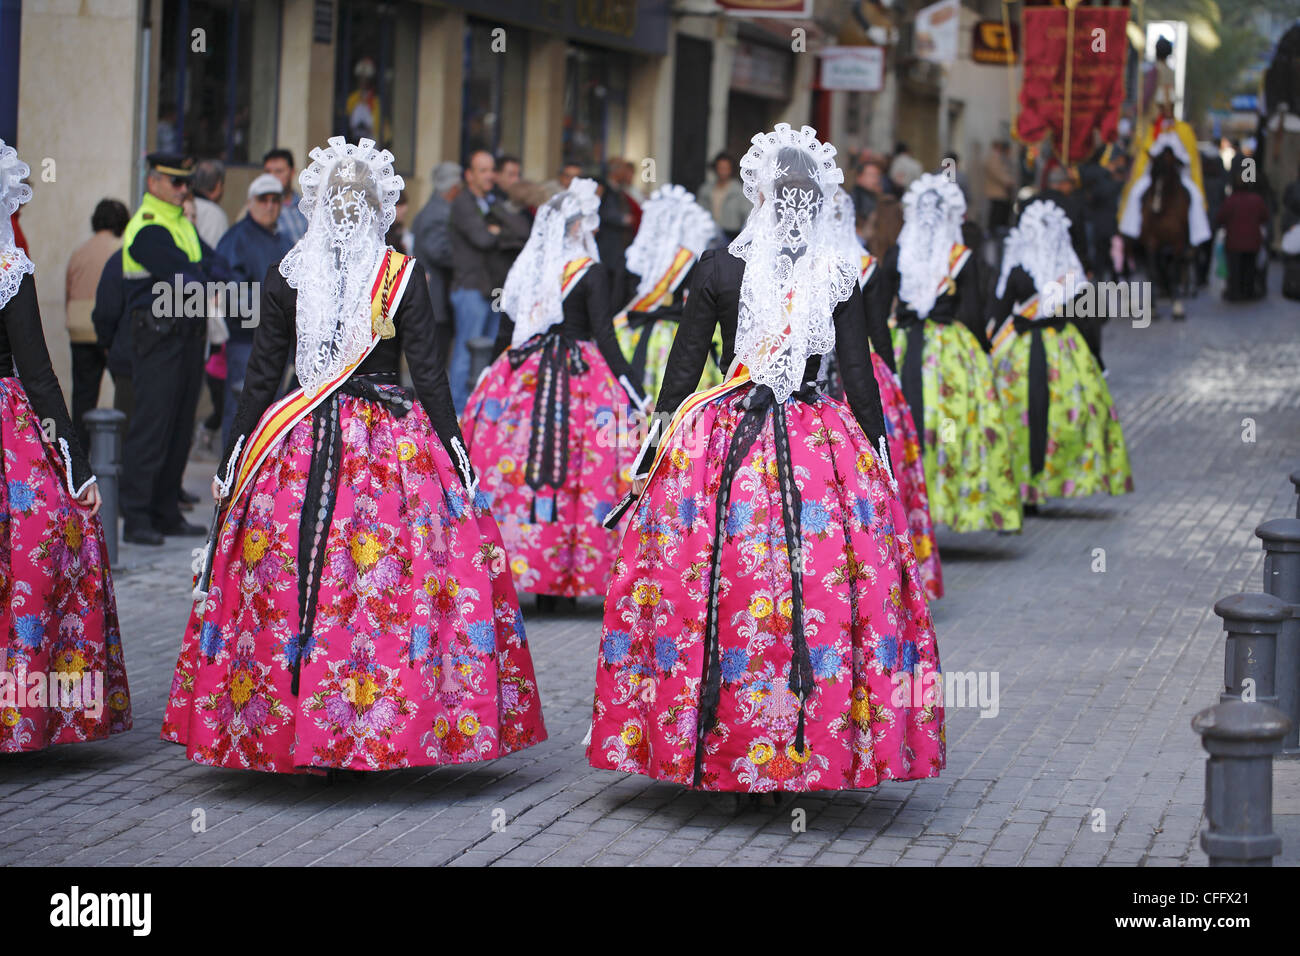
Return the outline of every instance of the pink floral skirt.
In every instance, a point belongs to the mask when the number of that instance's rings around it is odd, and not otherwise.
[[[630,467],[637,448],[625,436],[627,397],[593,341],[572,343],[581,363],[570,358],[567,402],[550,435],[559,444],[551,460],[565,459],[563,484],[534,487],[528,481],[530,454],[537,455],[542,436],[535,436],[534,415],[543,373],[543,351],[534,351],[515,369],[508,352],[498,358],[470,397],[461,421],[471,460],[502,532],[517,588],[526,592],[573,597],[605,594],[619,535],[600,524],[630,488]]]
[[[892,491],[886,473],[846,404],[824,396],[783,406],[789,453],[783,466],[775,409],[768,408],[751,446],[734,468],[728,491],[722,486],[732,442],[746,426],[744,400],[756,386],[743,386],[695,409],[668,441],[663,462],[628,519],[605,605],[588,759],[594,767],[637,773],[706,790],[763,792],[869,788],[886,779],[904,780],[937,776],[946,760],[937,645],[903,507]]]
[[[891,461],[899,489],[899,496],[906,512],[914,551],[926,593],[932,600],[943,597],[942,574],[938,549],[930,512],[920,445],[913,417],[901,390],[888,366],[876,352],[871,353],[873,370],[880,392]]]
[[[51,745],[103,739],[132,728],[132,714],[114,594],[101,522],[73,500],[66,485],[65,465],[56,449],[42,440],[41,426],[18,379],[0,377],[0,441],[3,475],[0,485],[0,753],[42,750]]]
[[[174,676],[161,737],[185,746],[190,760],[209,765],[284,773],[329,769],[375,770],[461,763],[497,758],[546,739],[534,670],[500,535],[482,500],[470,500],[445,449],[418,402],[401,418],[385,404],[346,394],[331,397],[274,446],[220,534],[208,596],[194,607]],[[324,482],[312,482],[313,448],[331,413],[337,415],[337,447]],[[300,521],[315,521],[317,537],[300,542]],[[313,616],[306,637],[300,606]]]

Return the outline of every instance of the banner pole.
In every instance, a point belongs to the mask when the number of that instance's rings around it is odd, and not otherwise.
[[[1009,101],[1010,136],[1016,139],[1016,126],[1017,114],[1015,90],[1015,55],[1010,24],[1009,6],[1016,0],[1002,0],[1001,6],[1004,42],[1007,59],[1006,63]]]
[[[1065,81],[1063,112],[1063,165],[1067,172],[1071,168],[1070,155],[1071,111],[1072,76],[1073,72],[1075,11],[1081,0],[1066,0],[1067,15]]]

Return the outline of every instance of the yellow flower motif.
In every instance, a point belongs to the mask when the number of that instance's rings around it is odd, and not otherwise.
[[[779,608],[781,615],[787,618],[792,618],[793,602],[791,597],[784,597],[779,604]]]
[[[690,459],[685,449],[678,447],[671,452],[671,463],[676,469],[684,471],[689,467]]]
[[[932,550],[929,538],[923,535],[913,535],[913,541],[914,551],[917,559],[923,561],[929,557]]]
[[[527,560],[522,557],[515,557],[511,562],[511,569],[514,574],[519,575],[526,573],[529,567]]]
[[[361,571],[367,570],[377,562],[382,552],[382,545],[378,537],[367,532],[359,532],[353,535],[350,544],[350,550],[353,561]]]
[[[252,696],[255,686],[251,674],[246,670],[241,669],[235,672],[230,684],[230,697],[236,707],[242,709]]]
[[[110,708],[115,711],[125,711],[129,705],[129,699],[125,693],[118,691],[109,696],[108,701]]]
[[[447,736],[449,729],[449,724],[445,717],[440,716],[435,721],[433,728],[436,738],[442,739]]]
[[[756,686],[749,693],[749,699],[751,703],[761,703],[768,695],[768,690]]]
[[[759,619],[765,618],[770,615],[773,609],[773,603],[771,599],[763,595],[758,595],[753,598],[749,606],[749,610],[752,616]]]
[[[855,723],[864,724],[870,721],[870,704],[866,694],[861,687],[854,690],[853,701],[850,714]]]
[[[642,582],[634,588],[633,596],[636,604],[640,606],[653,606],[659,603],[662,595],[659,586],[651,582]]]
[[[55,672],[61,674],[81,674],[86,668],[86,661],[81,652],[74,650],[61,653],[54,659]]]
[[[445,586],[446,591],[451,598],[455,598],[460,590],[458,582],[455,578],[449,578],[446,583]]]
[[[856,470],[861,474],[867,474],[871,469],[875,460],[871,453],[867,452],[860,453],[856,460]]]
[[[414,443],[407,440],[404,440],[398,443],[398,459],[404,462],[413,459],[416,454],[416,447]]]
[[[244,537],[243,546],[243,557],[245,564],[255,565],[262,559],[269,546],[269,539],[264,532],[258,529],[253,529]]]
[[[806,763],[811,755],[811,747],[806,742],[803,754],[801,756],[792,743],[787,745],[786,756],[796,763],[801,764]]]
[[[472,714],[465,714],[459,720],[457,726],[461,733],[467,736],[474,736],[480,731],[480,724],[476,717]]]
[[[642,729],[634,724],[627,724],[620,735],[620,738],[625,745],[629,747],[635,747],[642,739]]]
[[[355,704],[358,709],[363,711],[369,709],[374,703],[378,696],[379,687],[369,674],[363,674],[360,680],[350,678],[344,682],[345,686],[351,685],[352,693],[349,699]]]
[[[775,754],[775,749],[769,744],[762,742],[758,742],[751,747],[748,754],[750,761],[757,765],[762,765],[769,761]]]
[[[499,471],[503,474],[511,474],[515,469],[515,464],[512,458],[504,458],[499,461],[498,466]]]
[[[19,712],[14,708],[5,708],[0,713],[0,722],[9,727],[16,726],[20,718]]]
[[[74,518],[70,518],[65,525],[63,537],[68,548],[74,551],[79,550],[83,537],[81,527],[79,522]]]
[[[431,575],[426,580],[424,589],[429,596],[436,597],[440,590],[440,584],[435,576]]]

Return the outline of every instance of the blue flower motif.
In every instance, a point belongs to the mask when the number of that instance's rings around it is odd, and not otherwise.
[[[215,622],[207,621],[202,624],[199,640],[199,646],[201,653],[208,657],[215,657],[224,649],[226,642]]]
[[[455,486],[446,488],[445,499],[446,505],[450,515],[453,520],[459,520],[465,515],[467,502],[465,497],[460,488]]]
[[[8,484],[8,495],[12,509],[25,512],[33,508],[36,500],[35,490],[27,483],[22,481],[15,481]]]
[[[594,517],[597,524],[602,523],[606,517],[613,509],[613,503],[605,501],[598,501],[595,506],[594,511]]]
[[[631,639],[630,633],[622,631],[610,631],[605,636],[602,643],[602,654],[607,664],[618,665],[626,659],[630,651]]]
[[[749,526],[753,518],[754,510],[751,503],[744,501],[731,503],[725,523],[725,531],[728,536],[739,534]]]
[[[482,403],[480,411],[480,415],[488,421],[495,422],[500,418],[504,408],[503,404],[499,399],[489,398]]]
[[[721,674],[723,683],[732,683],[739,680],[745,673],[748,668],[748,654],[744,648],[733,647],[724,651],[721,657]]]
[[[427,657],[431,649],[431,637],[429,628],[422,624],[418,624],[413,627],[411,635],[411,657],[414,659]]]
[[[896,635],[891,634],[882,636],[876,644],[874,657],[882,667],[893,670],[896,666],[898,658],[898,644]]]
[[[39,648],[44,638],[45,630],[38,614],[31,614],[18,617],[14,624],[15,632],[21,645],[33,649]]]
[[[809,645],[809,651],[815,677],[821,679],[829,679],[836,676],[842,664],[842,654],[840,650],[830,645]]]
[[[494,653],[496,649],[496,636],[495,629],[492,623],[488,621],[474,621],[469,624],[469,637],[471,644],[476,652],[486,655]]]
[[[803,529],[813,534],[823,534],[830,524],[830,514],[820,501],[804,501],[801,513],[801,524]]]
[[[656,665],[660,670],[670,673],[678,662],[679,654],[679,648],[671,637],[664,636],[657,639],[655,647],[655,655]]]
[[[920,661],[920,653],[914,641],[909,641],[904,643],[901,649],[901,669],[911,672]]]
[[[515,613],[513,624],[514,628],[514,632],[519,638],[521,645],[526,645],[527,641],[522,610],[517,609]]]
[[[698,518],[699,512],[698,505],[694,497],[687,497],[682,500],[679,506],[678,519],[684,530],[688,532],[692,530]]]
[[[876,518],[875,510],[873,502],[869,499],[857,499],[854,508],[854,513],[864,527],[870,527],[874,522]]]

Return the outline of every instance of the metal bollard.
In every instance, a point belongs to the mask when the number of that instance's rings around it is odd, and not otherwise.
[[[1291,722],[1285,714],[1267,705],[1230,700],[1199,712],[1192,720],[1192,729],[1202,736],[1202,743],[1209,755],[1206,765],[1205,825],[1199,838],[1211,866],[1272,866],[1272,858],[1281,851],[1282,841],[1272,830],[1272,755],[1276,753],[1284,736],[1291,730]]]
[[[1224,691],[1220,694],[1220,701],[1242,700],[1247,691],[1246,681],[1252,681],[1249,691],[1254,701],[1272,706],[1278,706],[1276,686],[1277,637],[1282,624],[1290,616],[1290,608],[1286,603],[1271,595],[1256,593],[1239,593],[1220,600],[1214,605],[1214,611],[1223,619],[1227,637],[1225,645]]]
[[[126,415],[121,411],[110,408],[94,408],[85,413],[84,420],[89,432],[89,460],[92,471],[96,476],[102,500],[100,515],[110,565],[116,565],[118,557],[118,526],[122,439]]]
[[[471,361],[469,377],[469,389],[472,391],[484,369],[491,364],[493,351],[495,346],[495,340],[487,337],[476,337],[468,340],[466,344],[470,354]]]
[[[1289,476],[1291,482],[1295,488],[1297,496],[1296,513],[1296,517],[1300,519],[1300,469],[1298,469]]]
[[[1300,519],[1282,518],[1264,522],[1255,531],[1265,550],[1263,591],[1290,605],[1291,616],[1282,622],[1277,636],[1276,655],[1276,677],[1277,705],[1293,722],[1293,730],[1283,742],[1282,754],[1286,757],[1300,757],[1300,616],[1300,543]]]

